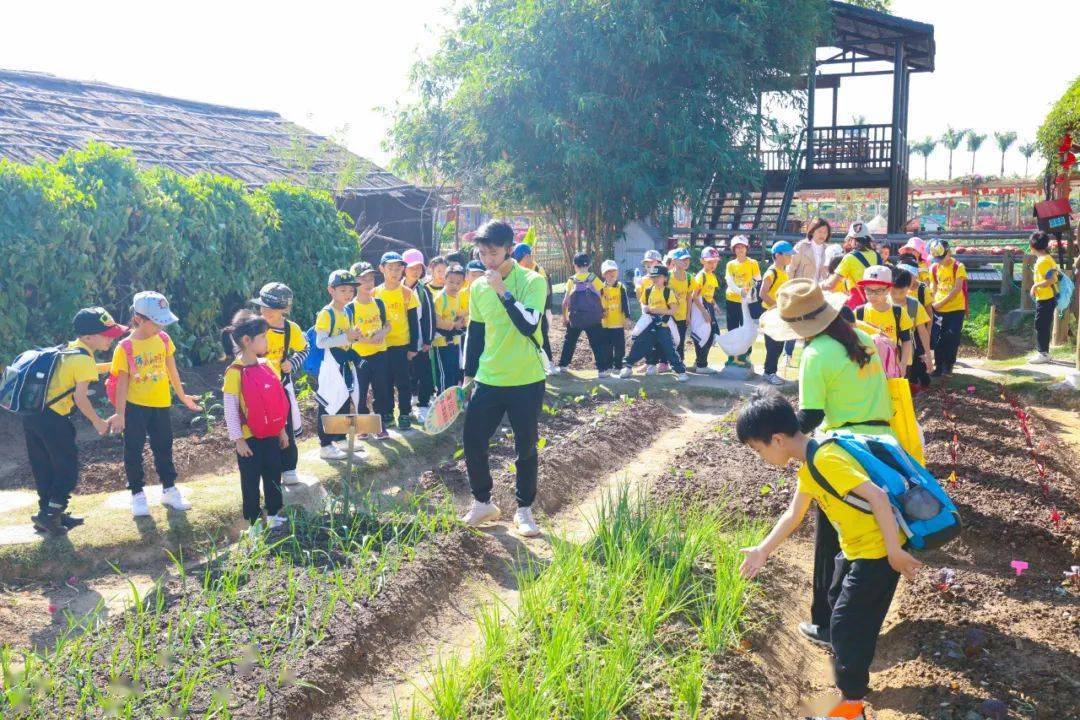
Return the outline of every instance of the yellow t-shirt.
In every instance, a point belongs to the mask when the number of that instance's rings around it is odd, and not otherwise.
[[[920,302],[920,305],[928,316],[932,315],[932,308],[933,296],[929,285],[918,283],[911,286],[908,291],[908,296],[915,299]],[[920,288],[922,288],[922,299],[920,300]],[[916,325],[921,324],[916,321]]]
[[[299,326],[293,321],[286,319],[289,328],[289,344],[288,353],[284,347],[285,339],[285,333],[284,328],[276,328],[270,327],[267,333],[267,351],[264,357],[277,375],[281,377],[281,365],[287,354],[301,352],[307,347],[303,332]]]
[[[385,305],[388,322],[391,328],[386,338],[386,347],[394,347],[407,346],[410,341],[410,336],[407,311],[420,307],[416,293],[402,285],[392,290],[387,289],[385,285],[380,285],[375,289],[374,296],[381,299]]]
[[[1034,265],[1034,282],[1040,282],[1046,280],[1051,272],[1057,273],[1058,266],[1054,259],[1049,254],[1038,257]],[[1055,276],[1055,282],[1049,285],[1041,287],[1036,289],[1035,296],[1036,300],[1049,300],[1055,298],[1057,287],[1057,279]]]
[[[646,292],[646,299],[643,304],[645,309],[651,311],[669,309],[674,309],[677,305],[678,299],[675,293],[665,286],[665,288],[651,287]],[[665,293],[669,297],[665,301]]]
[[[715,294],[719,288],[719,284],[714,272],[707,272],[704,268],[695,275],[692,291],[699,294],[704,301],[709,302],[714,302]]]
[[[457,295],[451,296],[444,290],[436,294],[433,300],[436,318],[444,322],[455,322],[464,317],[465,313],[461,306],[460,291]],[[431,345],[435,347],[444,347],[448,345],[460,345],[461,335],[456,335],[450,340],[437,332]]]
[[[931,323],[931,318],[925,307],[914,297],[915,303],[908,303],[909,306],[913,306],[915,309],[915,316],[912,320],[915,327]],[[910,310],[910,307],[906,309]]]
[[[460,311],[466,318],[469,314],[469,309],[470,293],[468,289],[463,287],[458,294]]]
[[[943,262],[937,264],[934,273],[934,303],[939,303],[947,296],[956,283],[966,281],[966,270],[963,264],[950,257],[947,265]],[[938,309],[939,312],[946,312],[961,311],[966,309],[966,302],[962,289],[949,302]]]
[[[65,393],[70,394],[48,406],[52,411],[62,416],[70,415],[74,406],[73,393],[68,393],[80,382],[92,383],[99,379],[98,369],[94,358],[94,352],[80,340],[74,340],[67,344],[67,350],[83,350],[86,354],[81,353],[62,356],[50,380],[46,393],[46,402]]]
[[[900,332],[913,330],[914,324],[905,307],[900,307],[900,328],[897,328],[896,316],[892,305],[884,311],[878,311],[868,303],[859,307],[856,311],[857,318],[861,315],[860,321],[885,334],[895,343],[899,344],[898,338]]]
[[[867,267],[880,263],[881,256],[873,250],[863,251],[856,250],[845,255],[838,266],[836,271],[844,280],[846,292],[850,293],[862,278]],[[863,264],[855,254],[861,254],[868,264]]]
[[[576,273],[567,280],[565,292],[567,296],[574,291],[577,283],[586,281],[591,273],[589,271]],[[604,285],[603,280],[596,275],[592,275],[592,283],[598,294],[601,293]]]
[[[674,292],[678,299],[678,305],[675,310],[674,319],[678,321],[685,321],[688,316],[691,288],[693,280],[691,276],[687,273],[680,281],[675,272],[671,272],[667,285]]]
[[[767,292],[760,298],[764,307],[769,308],[775,307],[776,303],[776,294],[780,287],[789,280],[789,276],[786,270],[779,268],[774,264],[767,269],[763,279],[771,275],[773,280]]]
[[[931,278],[929,266],[926,261],[920,261],[918,267],[918,278],[919,282],[929,285]]]
[[[326,332],[331,338],[344,333],[350,328],[350,320],[347,313],[344,309],[339,310],[331,305],[323,308],[317,315],[314,328],[317,332]]]
[[[223,383],[222,390],[224,394],[228,394],[238,397],[242,423],[242,434],[244,439],[251,439],[253,435],[246,422],[243,422],[243,418],[246,418],[247,410],[242,391],[241,372],[243,365],[238,361],[231,364],[226,370],[223,379]],[[267,359],[261,358],[258,362],[266,364],[270,364]]]
[[[373,300],[363,304],[357,299],[352,300],[354,317],[353,326],[359,329],[364,335],[369,337],[380,330],[384,324],[377,303]],[[368,357],[384,351],[386,347],[385,337],[382,343],[363,343],[357,342],[352,345],[353,350],[362,357]]]
[[[729,285],[726,289],[725,294],[726,299],[733,302],[741,302],[740,290],[751,290],[755,281],[761,277],[760,267],[756,259],[747,257],[741,261],[734,259],[727,262],[725,276],[734,280],[734,287]]]
[[[837,532],[842,553],[846,559],[879,559],[887,555],[884,539],[875,516],[856,509],[832,495],[814,480],[806,464],[798,470],[797,491],[810,496],[820,507]],[[828,443],[818,449],[814,457],[814,466],[842,498],[864,482],[872,482],[861,466],[845,451],[835,443]]]
[[[644,295],[646,291],[652,287],[652,279],[647,276],[641,278],[636,288],[636,292],[637,298],[640,304],[644,304]]]
[[[175,349],[172,340],[166,342],[156,334],[146,339],[132,339],[131,343],[135,374],[129,380],[126,402],[146,407],[159,408],[170,407],[172,398],[171,389],[166,366],[166,359],[174,355]],[[111,372],[117,374],[129,372],[129,361],[124,346],[125,342],[121,341],[114,351]]]
[[[601,298],[603,309],[602,327],[608,329],[623,328],[626,318],[623,311],[622,298],[625,291],[621,284],[617,283],[613,286],[604,285],[601,294]]]

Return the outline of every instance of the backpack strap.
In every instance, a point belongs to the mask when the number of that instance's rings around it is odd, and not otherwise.
[[[864,268],[870,267],[870,261],[866,259],[865,255],[860,251],[856,250],[849,253],[856,257],[859,262],[863,264]]]
[[[53,405],[63,399],[75,393],[75,385],[44,403],[44,409],[48,409]],[[83,348],[76,348],[69,350],[67,348],[61,349],[58,348],[61,357],[68,355],[84,355],[89,356],[89,353]]]
[[[920,282],[918,287],[917,292],[918,303],[925,306],[926,292],[926,284]]]
[[[373,298],[379,312],[381,323],[380,327],[387,325],[387,317],[385,303],[379,298]]]
[[[855,308],[855,314],[858,321],[864,321],[865,311],[865,305],[861,305]]]
[[[832,443],[840,444],[837,438],[828,438],[820,443],[810,439],[807,449],[806,465],[814,481],[831,495],[853,508],[866,514],[873,514],[867,503],[859,498],[860,505],[845,496],[841,496],[815,465],[814,462],[817,451],[823,446]]]
[[[351,326],[355,321],[355,305],[352,303],[348,303],[345,308],[345,313],[349,320]]]
[[[901,325],[901,321],[903,310],[902,306],[894,305],[892,308],[893,312],[896,334],[896,343],[898,348],[902,348],[902,341],[900,337],[902,330]]]
[[[911,317],[914,326],[920,304],[920,300],[909,296],[905,298],[906,306],[909,314]]]

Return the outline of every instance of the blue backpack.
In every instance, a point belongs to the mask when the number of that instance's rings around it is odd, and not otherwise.
[[[304,335],[309,351],[303,363],[303,369],[308,375],[317,380],[324,356],[325,350],[317,347],[316,340],[317,332],[313,325],[305,331]],[[351,325],[354,321],[354,305],[350,302],[344,308]],[[337,313],[331,311],[329,334],[334,335]],[[330,309],[332,305],[326,305],[323,310]]]
[[[80,354],[89,354],[83,349],[69,349],[65,346],[37,349],[22,352],[5,370],[0,380],[0,408],[14,413],[28,415],[42,412],[74,392],[73,388],[52,398],[46,399],[47,390],[54,373],[58,368],[63,357]]]
[[[1061,317],[1067,312],[1071,304],[1073,295],[1075,291],[1075,285],[1071,278],[1067,275],[1059,270],[1058,272],[1056,310],[1058,316]]]
[[[856,460],[874,483],[887,493],[900,529],[907,540],[907,549],[918,551],[935,549],[944,545],[959,535],[963,527],[957,508],[937,480],[889,435],[860,435],[849,433],[836,433],[821,442],[811,441],[807,453],[807,466],[814,480],[830,494],[859,511],[872,515],[872,510],[867,502],[854,494],[840,496],[814,464],[814,456],[821,447],[830,443],[836,443]]]

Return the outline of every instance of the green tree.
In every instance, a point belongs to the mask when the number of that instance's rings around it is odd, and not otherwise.
[[[891,0],[848,0],[849,4],[883,12],[891,12]]]
[[[964,129],[955,129],[950,125],[943,134],[940,140],[942,144],[948,151],[948,179],[952,180],[953,168],[953,154],[967,135],[968,130]]]
[[[923,140],[913,144],[910,149],[916,154],[921,155],[924,159],[924,181],[928,179],[928,158],[936,148],[938,141],[928,135]]]
[[[1055,104],[1036,133],[1036,141],[1041,154],[1048,159],[1051,172],[1055,173],[1060,170],[1058,145],[1066,134],[1071,135],[1074,144],[1080,144],[1080,75],[1078,75],[1063,95]]]
[[[1033,142],[1018,145],[1018,150],[1025,159],[1025,167],[1024,176],[1025,178],[1029,176],[1029,163],[1030,159],[1038,149],[1038,146]]]
[[[416,66],[412,80],[417,101],[395,111],[389,141],[399,170],[436,177],[473,177],[481,190],[508,203],[517,201],[546,212],[577,245],[610,253],[618,233],[629,219],[658,215],[678,199],[689,198],[699,210],[702,190],[711,185],[720,191],[756,182],[757,161],[747,149],[761,131],[756,112],[757,95],[779,77],[800,75],[827,26],[827,4],[821,0],[725,0],[711,4],[687,0],[641,0],[613,3],[597,0],[469,0],[458,13],[456,26],[443,38],[437,52]]]
[[[1000,176],[1005,177],[1005,157],[1007,150],[1017,141],[1017,133],[1014,131],[998,132],[994,131],[994,137],[996,142],[1001,153],[1001,163]]]
[[[977,134],[974,130],[970,130],[966,137],[966,145],[967,149],[971,154],[971,175],[975,176],[975,162],[977,152],[987,137],[986,134]]]

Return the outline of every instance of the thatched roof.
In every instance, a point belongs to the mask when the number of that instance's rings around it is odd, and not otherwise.
[[[47,74],[0,69],[0,156],[25,164],[39,159],[54,160],[69,149],[83,147],[90,139],[131,149],[141,166],[164,166],[186,175],[202,171],[233,176],[255,187],[279,179],[299,181],[314,173],[329,181],[347,172],[346,196],[416,191],[415,187],[345,149],[269,111],[249,110],[180,99],[98,83],[63,79]]]

